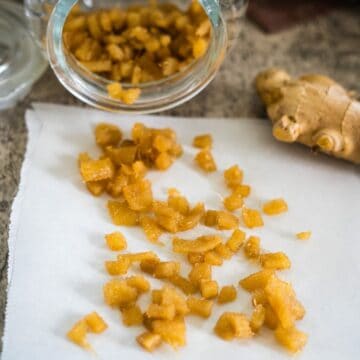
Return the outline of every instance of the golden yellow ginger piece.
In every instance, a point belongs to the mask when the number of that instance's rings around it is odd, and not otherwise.
[[[236,299],[237,293],[235,287],[232,285],[228,285],[230,286],[223,286],[221,289],[217,300],[219,304],[222,304],[234,301]]]
[[[188,253],[203,253],[213,249],[222,242],[221,237],[216,235],[206,235],[198,237],[194,240],[185,240],[178,238],[173,238],[173,251],[176,253],[181,253],[185,254]]]
[[[258,288],[252,292],[252,303],[254,307],[255,307],[260,304],[263,305],[267,304],[267,300],[265,292],[263,288]]]
[[[265,307],[261,304],[257,304],[259,305],[256,305],[252,313],[250,320],[250,324],[251,330],[255,333],[257,333],[263,325],[265,321]]]
[[[175,261],[169,261],[167,262],[159,262],[155,267],[154,271],[154,275],[156,278],[163,279],[169,279],[176,275],[178,275],[180,271],[180,263]]]
[[[119,232],[115,232],[105,235],[105,237],[106,243],[109,249],[113,251],[121,251],[126,249],[127,247],[127,243],[125,238],[123,234]]]
[[[233,256],[233,252],[225,245],[224,244],[220,244],[215,248],[215,252],[224,259],[229,259]]]
[[[273,276],[274,272],[273,270],[266,269],[252,274],[241,280],[240,279],[239,285],[246,290],[250,292],[252,292],[258,289],[264,289],[268,282],[271,277]]]
[[[68,339],[78,345],[86,349],[90,349],[91,347],[86,338],[88,327],[87,322],[83,319],[79,321],[68,331],[67,336]]]
[[[201,169],[206,172],[213,172],[217,170],[217,167],[214,159],[212,154],[211,154],[210,150],[206,149],[203,150],[202,150],[196,155],[195,160],[195,161],[199,167]]]
[[[100,123],[96,126],[95,131],[95,135],[96,143],[101,147],[113,146],[117,146],[120,141],[121,141],[122,137],[122,133],[120,129],[115,125],[110,124],[106,123]]]
[[[173,158],[167,153],[163,152],[158,155],[155,160],[155,165],[158,170],[166,170],[171,166],[173,162]]]
[[[305,311],[301,303],[297,300],[296,295],[293,289],[290,284],[280,280],[276,276],[272,276],[267,283],[265,289],[265,293],[268,301],[272,309],[276,315],[278,319],[281,326],[285,328],[290,328],[294,326],[296,320],[300,319],[305,315]]]
[[[167,280],[172,284],[182,290],[184,294],[188,295],[196,292],[196,288],[188,279],[181,276],[182,275],[175,274]]]
[[[103,288],[104,296],[105,301],[108,305],[116,307],[123,307],[128,305],[136,301],[138,297],[138,291],[133,287],[127,284],[128,283],[124,280],[113,279],[106,283]]]
[[[229,230],[234,229],[238,227],[239,222],[238,218],[234,215],[225,211],[218,211],[217,214],[217,228],[220,230]]]
[[[241,185],[236,185],[233,187],[232,188],[232,193],[238,195],[242,196],[244,198],[249,196],[251,191],[251,187],[249,185],[239,184]]]
[[[115,172],[114,166],[112,162],[108,157],[103,159],[95,160],[90,159],[85,161],[80,161],[80,172],[84,182],[91,182],[110,179],[114,176]]]
[[[284,252],[277,252],[275,253],[268,253],[260,255],[260,263],[263,268],[278,270],[280,270],[287,269],[291,267],[291,263],[289,259]]]
[[[204,263],[214,266],[221,266],[223,263],[223,258],[220,254],[215,251],[217,250],[211,250],[213,251],[209,251],[204,254],[204,258],[203,259]]]
[[[204,262],[204,257],[205,257],[203,253],[188,253],[187,255],[187,259],[189,263],[193,265],[197,263],[201,263]]]
[[[185,315],[190,311],[187,305],[186,300],[183,295],[173,288],[168,286],[164,286],[161,290],[152,290],[152,303],[160,305],[175,305],[176,315],[181,317]]]
[[[245,225],[249,228],[262,227],[264,224],[262,218],[262,217],[259,211],[254,209],[243,208],[242,211],[242,217]]]
[[[142,271],[151,275],[153,275],[157,264],[160,262],[160,259],[156,258],[152,258],[154,259],[149,259],[141,260],[140,263],[140,268]]]
[[[107,88],[108,94],[111,98],[119,100],[123,102],[128,105],[134,104],[137,101],[141,94],[141,90],[139,88],[135,88],[123,89],[120,83],[112,83],[107,86]],[[102,71],[98,71],[98,69],[93,67],[89,67],[89,63],[87,63],[87,66],[83,63],[90,71],[97,72],[104,72]],[[111,62],[108,62],[108,67],[111,68]]]
[[[190,314],[196,315],[204,318],[208,318],[211,314],[213,305],[213,301],[205,299],[200,299],[193,296],[192,296],[187,299],[187,304],[189,308],[190,312]]]
[[[233,192],[233,193],[225,198],[224,197],[223,203],[225,208],[229,211],[234,211],[242,207],[243,205],[243,199],[241,195],[237,193]]]
[[[131,263],[137,262],[141,262],[145,260],[152,260],[156,261],[158,260],[158,256],[153,252],[151,251],[147,251],[145,252],[133,253],[129,253],[118,255],[118,260],[125,259],[129,259]]]
[[[268,328],[272,330],[275,330],[279,325],[279,320],[276,314],[272,308],[268,303],[266,303],[264,304],[265,312],[265,316],[264,325]]]
[[[193,146],[197,148],[204,149],[209,149],[212,147],[213,141],[212,136],[209,134],[202,134],[204,135],[199,135],[194,138],[193,141]]]
[[[229,168],[224,171],[224,178],[226,183],[228,187],[233,188],[241,184],[243,180],[243,172],[239,167],[238,165],[233,165],[233,166]]]
[[[184,216],[188,214],[190,210],[190,206],[188,200],[183,196],[181,196],[179,192],[172,191],[169,194],[167,202],[168,202],[168,206]]]
[[[208,299],[216,297],[218,294],[218,283],[214,280],[201,280],[200,283],[200,291],[202,296],[206,299]]]
[[[233,338],[244,339],[250,338],[254,335],[251,329],[249,321],[243,313],[226,312],[221,315],[216,324],[214,330],[217,335],[224,340],[228,341],[235,339]]]
[[[139,220],[139,216],[137,212],[129,208],[127,204],[125,202],[121,202],[112,200],[108,200],[108,209],[112,220],[115,225],[133,226],[137,225]]]
[[[210,265],[205,263],[195,263],[192,269],[189,274],[189,278],[190,282],[194,284],[196,286],[200,286],[201,281],[204,280],[210,280],[211,278],[212,273]]]
[[[330,155],[356,163],[360,163],[360,104],[341,86],[333,80],[325,76],[316,74],[304,75],[297,79],[292,78],[287,72],[279,69],[269,69],[258,74],[256,81],[256,88],[267,109],[267,113],[273,124],[273,134],[277,140],[290,143],[297,141],[313,149],[315,148]]]
[[[280,199],[274,199],[267,202],[263,205],[263,212],[267,215],[271,216],[280,214],[288,211],[288,206],[284,199]]]
[[[244,246],[244,252],[247,258],[254,259],[258,258],[260,255],[260,238],[256,236],[250,236],[248,240],[246,242]]]
[[[231,251],[235,253],[236,252],[240,249],[244,242],[246,238],[246,233],[239,229],[235,229],[230,237],[226,243],[226,245]]]
[[[100,196],[107,188],[109,180],[101,180],[99,181],[91,181],[86,183],[86,186],[90,193],[95,196]]]
[[[178,226],[178,231],[186,231],[191,229],[198,225],[205,212],[204,204],[202,203],[198,203],[191,209],[189,211],[187,215],[181,217]]]
[[[300,232],[296,234],[297,239],[302,240],[306,240],[310,239],[312,233],[310,232],[312,231],[307,231],[303,232]]]
[[[120,170],[123,175],[127,169],[129,171],[131,170],[124,165],[131,166],[135,162],[137,154],[137,146],[131,143],[127,143],[125,139],[124,142],[118,147],[114,147],[110,146],[106,147],[105,152],[108,157],[112,160],[114,164],[121,167]],[[126,174],[129,175],[131,174]]]
[[[152,332],[145,332],[136,337],[136,339],[139,345],[146,350],[150,352],[154,351],[157,348],[161,345],[162,341],[162,339],[160,335]]]
[[[161,305],[157,304],[150,304],[146,312],[147,316],[151,319],[155,319],[172,320],[175,318],[176,314],[176,309],[174,304],[165,304]]]
[[[153,198],[152,193],[151,185],[150,181],[146,180],[139,180],[132,184],[123,187],[123,193],[124,197],[128,204],[130,209],[137,211],[142,211],[149,210],[152,205]]]
[[[152,328],[153,332],[160,335],[163,341],[167,343],[173,347],[173,348],[177,348],[186,345],[186,329],[184,319],[178,317],[172,320],[154,320],[152,323]]]
[[[84,319],[88,327],[88,331],[99,334],[106,330],[108,326],[101,316],[96,312],[92,312],[84,317]]]
[[[126,283],[130,286],[134,288],[139,292],[137,293],[144,293],[149,291],[150,289],[150,284],[147,279],[140,275],[134,275],[136,276],[132,276],[126,279]]]
[[[204,215],[203,221],[204,225],[209,227],[213,227],[217,225],[218,213],[218,211],[214,210],[207,210]]]
[[[305,345],[307,341],[307,335],[303,332],[299,330],[295,327],[290,328],[286,328],[286,329],[280,326],[276,328],[275,333],[275,337],[278,342],[289,351],[292,353],[295,353],[301,350]]]
[[[121,309],[122,321],[124,325],[129,327],[132,326],[138,326],[142,324],[143,322],[143,315],[139,306],[137,305],[133,305],[133,304],[128,307],[125,307]]]
[[[179,228],[179,222],[183,219],[182,215],[169,206],[165,203],[156,200],[153,204],[153,211],[157,222],[159,226],[172,233],[178,232]]]
[[[130,260],[126,258],[121,259],[113,261],[105,261],[105,267],[109,275],[116,276],[122,275],[126,274],[131,264]]]
[[[163,232],[163,230],[159,227],[154,219],[149,216],[143,215],[140,218],[140,225],[143,229],[147,239],[151,242],[154,243],[159,243],[159,239]]]

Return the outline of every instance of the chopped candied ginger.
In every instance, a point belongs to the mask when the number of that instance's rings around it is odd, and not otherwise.
[[[203,221],[204,225],[209,227],[213,227],[217,225],[218,213],[218,211],[214,210],[207,210],[204,215]]]
[[[179,213],[185,216],[189,213],[190,207],[188,200],[183,196],[182,196],[178,193],[171,192],[173,193],[169,194],[167,202],[169,207],[170,207]]]
[[[136,337],[136,339],[139,345],[147,351],[150,352],[154,351],[157,348],[161,345],[162,341],[162,339],[160,335],[152,332],[145,332]]]
[[[131,264],[130,260],[125,258],[123,259],[112,261],[106,261],[105,263],[105,267],[109,275],[113,276],[117,276],[126,274]]]
[[[127,243],[125,238],[123,234],[119,232],[115,232],[105,235],[105,237],[106,243],[109,249],[113,251],[121,251],[126,249],[127,247]]]
[[[136,276],[132,276],[126,279],[126,283],[130,286],[134,288],[139,292],[137,293],[144,293],[149,291],[150,289],[150,284],[148,280],[142,276],[140,275],[134,275]]]
[[[86,186],[90,193],[95,196],[100,196],[106,189],[107,188],[108,180],[102,180],[98,181],[91,181],[86,183]]]
[[[224,178],[227,185],[227,186],[231,188],[241,184],[243,180],[243,172],[239,167],[238,165],[233,165],[233,166],[229,168],[224,171]]]
[[[168,279],[171,283],[172,284],[178,288],[183,291],[183,293],[187,295],[192,294],[196,292],[196,287],[187,279],[178,274],[176,274],[169,278]]]
[[[128,204],[131,210],[140,211],[144,211],[149,209],[152,205],[153,198],[152,193],[151,185],[150,181],[146,180],[139,180],[132,184],[123,187],[123,193],[124,197]]]
[[[187,215],[183,216],[179,222],[178,226],[178,230],[181,231],[186,231],[191,229],[198,225],[205,212],[204,204],[202,203],[198,203],[190,210],[189,211]]]
[[[129,208],[127,204],[125,202],[121,202],[112,200],[108,200],[108,209],[113,222],[116,225],[133,226],[137,225],[139,220],[139,216],[137,212]]]
[[[186,329],[184,319],[178,317],[172,320],[154,320],[152,323],[152,328],[153,332],[160,335],[163,341],[167,343],[173,347],[173,348],[177,348],[186,345]]]
[[[113,99],[119,100],[125,103],[126,104],[130,105],[136,102],[140,96],[141,92],[140,88],[135,88],[123,89],[120,83],[115,82],[110,84],[107,87],[108,95]]]
[[[263,205],[263,212],[267,215],[271,216],[280,214],[288,211],[288,206],[284,199],[280,199],[282,198],[278,199],[271,200],[267,202]]]
[[[203,171],[208,172],[213,172],[217,170],[217,167],[214,159],[212,153],[207,149],[203,150],[202,150],[196,155],[195,160],[197,164]]]
[[[140,217],[140,225],[143,229],[147,239],[151,242],[154,243],[159,243],[159,239],[163,232],[161,228],[159,227],[154,219],[149,216],[145,215],[144,215]]]
[[[245,185],[241,184],[240,185],[236,185],[232,187],[232,193],[238,195],[239,195],[244,198],[249,196],[251,191],[251,187],[249,185]]]
[[[204,257],[205,257],[203,253],[188,253],[187,255],[187,259],[189,263],[193,265],[197,263],[201,263],[204,262]]]
[[[302,240],[306,240],[310,239],[312,233],[310,232],[312,231],[307,231],[303,232],[300,232],[296,234],[297,239]]]
[[[170,261],[166,262],[160,262],[155,266],[154,275],[156,278],[163,279],[168,279],[174,276],[179,274],[180,270],[180,263],[175,261]]]
[[[161,134],[157,134],[153,139],[153,141],[152,145],[155,149],[161,153],[167,152],[168,151],[172,148],[173,144],[172,139]]]
[[[86,320],[80,320],[73,326],[67,334],[67,338],[71,341],[80,346],[86,349],[90,349],[90,344],[88,343],[86,338],[87,332],[88,327],[85,321]]]
[[[208,149],[212,147],[213,141],[212,136],[209,134],[202,134],[204,135],[199,135],[194,138],[193,141],[193,146],[197,148],[204,149]]]
[[[235,287],[232,285],[228,285],[230,286],[223,286],[221,289],[217,300],[219,304],[222,304],[234,301],[236,299],[237,295],[237,293]]]
[[[139,306],[137,305],[132,305],[128,307],[125,307],[121,309],[122,321],[124,325],[129,327],[132,326],[138,326],[142,324],[143,322],[143,315]]]
[[[203,263],[195,263],[192,269],[189,274],[189,279],[195,286],[199,286],[202,280],[210,280],[212,275],[211,267],[209,264]]]
[[[259,211],[254,209],[244,208],[242,210],[242,217],[246,227],[250,228],[261,227],[264,225],[263,220]]]
[[[120,141],[121,141],[122,137],[122,133],[120,129],[115,125],[104,123],[100,123],[96,126],[95,131],[95,136],[96,142],[100,147],[113,146],[117,146]]]
[[[235,338],[242,339],[251,338],[253,335],[250,325],[249,321],[243,313],[226,312],[221,315],[216,324],[214,330],[217,335],[224,340],[229,341]]]
[[[235,229],[230,237],[226,243],[226,245],[231,251],[235,253],[236,252],[240,249],[244,242],[246,238],[246,233],[239,229]]]
[[[239,283],[241,287],[250,292],[254,291],[258,289],[264,289],[268,282],[271,277],[273,276],[274,272],[273,270],[266,269],[252,274],[241,280],[240,281]]]
[[[173,158],[168,153],[164,152],[162,152],[156,157],[155,161],[155,165],[158,170],[166,170],[171,166],[173,162]]]
[[[108,326],[101,316],[96,312],[92,312],[84,317],[84,319],[88,327],[89,331],[93,332],[94,333],[101,333],[106,330]]]
[[[229,230],[237,228],[239,224],[239,222],[238,218],[234,215],[225,211],[218,211],[217,214],[217,228],[220,230]]]
[[[278,327],[279,323],[279,320],[276,314],[272,308],[268,303],[266,303],[264,304],[265,312],[265,316],[264,325],[268,328],[272,330],[274,330]]]
[[[155,259],[149,259],[141,260],[140,263],[140,270],[151,275],[153,275],[156,267],[156,265],[161,261],[157,258],[153,258]]]
[[[222,240],[220,236],[214,235],[206,235],[198,237],[194,240],[186,240],[178,238],[173,238],[173,251],[176,253],[181,253],[185,254],[188,253],[202,253],[214,249],[217,245],[221,244]]]
[[[233,256],[233,252],[224,244],[220,244],[215,248],[215,252],[223,259],[229,259]]]
[[[203,259],[204,263],[214,266],[221,266],[223,263],[223,257],[216,252],[217,251],[211,250],[213,251],[208,251],[204,254],[204,258]]]
[[[105,152],[117,166],[120,166],[123,173],[126,168],[125,165],[129,166],[133,164],[135,161],[138,149],[133,143],[122,143],[120,146],[115,148],[111,146],[106,147]]]
[[[234,211],[242,207],[243,205],[243,199],[241,195],[234,193],[232,193],[232,194],[226,197],[223,201],[224,207],[229,211]]]
[[[175,307],[177,316],[182,316],[186,315],[189,311],[186,301],[183,295],[173,288],[168,286],[166,286],[161,289],[152,291],[152,303],[160,305],[166,305],[173,304]]]
[[[123,258],[129,259],[131,263],[140,262],[141,262],[145,260],[155,260],[155,261],[159,259],[158,257],[154,252],[150,251],[145,251],[147,252],[131,253],[130,253],[118,255],[118,260],[125,259]]]
[[[153,209],[157,223],[160,226],[169,232],[174,233],[178,232],[179,228],[179,224],[182,219],[182,215],[170,207],[165,203],[159,201],[155,201],[153,204]]]
[[[175,318],[176,314],[176,309],[174,304],[165,304],[161,305],[151,303],[148,307],[147,311],[146,312],[147,316],[151,319],[155,319],[172,320]]]
[[[301,350],[306,345],[308,336],[303,332],[299,330],[295,327],[289,328],[284,328],[280,326],[275,329],[275,337],[278,342],[289,351],[292,353],[295,353]]]
[[[93,160],[91,159],[80,162],[80,172],[84,182],[91,182],[110,179],[114,176],[115,172],[114,166],[112,162],[109,158],[103,158],[105,159]]]
[[[208,318],[211,314],[213,306],[213,301],[205,299],[201,299],[191,296],[187,299],[187,304],[189,308],[190,312],[190,314],[196,315],[204,318]]]
[[[247,258],[251,259],[255,259],[259,257],[260,255],[260,238],[256,236],[250,236],[248,240],[246,242],[244,246],[244,252]]]
[[[275,253],[268,253],[260,255],[260,263],[263,268],[278,270],[280,270],[287,269],[291,267],[291,263],[289,259],[284,252],[277,252]]]
[[[257,305],[256,305],[252,313],[250,321],[250,326],[253,332],[256,333],[258,332],[263,325],[265,320],[265,309],[263,305],[259,304]]]
[[[105,302],[110,306],[119,307],[123,307],[132,303],[136,301],[138,297],[138,291],[133,287],[127,284],[128,283],[124,280],[113,279],[106,283],[103,289]]]
[[[200,291],[202,296],[206,299],[208,299],[216,297],[218,294],[218,283],[214,280],[201,280],[200,283]]]

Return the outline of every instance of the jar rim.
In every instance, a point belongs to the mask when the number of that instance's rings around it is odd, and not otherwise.
[[[212,27],[212,34],[206,54],[201,58],[193,62],[184,70],[173,75],[151,83],[138,84],[143,92],[138,101],[130,105],[109,97],[106,87],[110,82],[106,79],[92,74],[78,65],[76,61],[69,56],[64,49],[62,35],[64,23],[70,10],[78,0],[59,0],[50,17],[47,30],[47,49],[50,65],[63,86],[76,97],[90,105],[105,110],[115,112],[140,114],[158,112],[177,106],[189,100],[200,92],[209,84],[216,74],[224,59],[227,47],[227,31],[225,21],[221,13],[218,13],[218,22],[211,19]]]

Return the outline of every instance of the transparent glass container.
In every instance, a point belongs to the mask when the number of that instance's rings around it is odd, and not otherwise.
[[[133,113],[148,113],[161,111],[181,104],[192,98],[208,85],[215,76],[238,33],[240,26],[240,20],[246,9],[247,0],[200,0],[212,24],[212,33],[208,49],[205,55],[192,63],[182,71],[157,81],[142,83],[136,86],[141,89],[141,96],[134,104],[128,105],[120,101],[109,97],[107,91],[107,86],[111,81],[94,74],[80,66],[74,58],[68,54],[63,45],[62,34],[64,23],[70,11],[75,4],[79,4],[83,10],[91,10],[99,8],[108,8],[117,6],[126,7],[131,4],[147,4],[147,0],[45,0],[25,0],[26,14],[31,30],[39,45],[43,50],[49,61],[51,66],[59,80],[75,97],[92,106],[109,111]],[[187,7],[191,1],[164,0],[159,2],[171,2],[182,8]],[[126,83],[121,83],[124,89],[133,87],[133,85]]]

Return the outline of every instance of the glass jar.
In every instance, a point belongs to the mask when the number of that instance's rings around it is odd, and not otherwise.
[[[182,71],[160,80],[144,83],[137,85],[141,90],[141,96],[134,104],[128,105],[120,101],[109,97],[107,91],[107,86],[111,81],[85,70],[77,62],[73,57],[68,55],[63,46],[62,35],[64,23],[70,11],[75,4],[79,4],[83,10],[92,10],[97,8],[126,7],[131,4],[147,4],[147,0],[80,0],[24,0],[26,13],[32,32],[39,44],[44,50],[52,68],[60,81],[73,95],[91,106],[110,111],[134,113],[148,113],[160,111],[179,105],[192,98],[208,85],[219,69],[229,48],[236,37],[240,26],[239,21],[245,10],[248,0],[200,0],[211,22],[212,28],[212,33],[208,49],[205,55],[192,63]],[[162,2],[171,2],[182,8],[188,5],[190,1],[184,1],[165,0]],[[133,85],[121,83],[124,89],[133,87]]]

